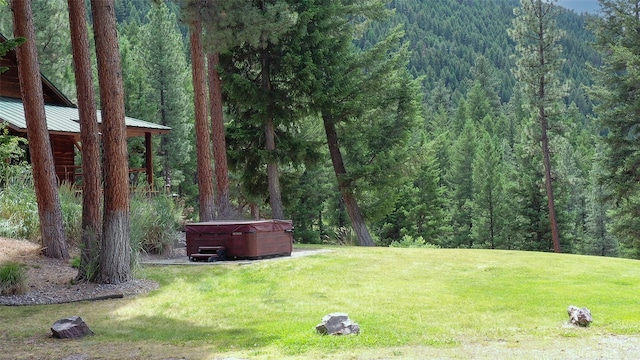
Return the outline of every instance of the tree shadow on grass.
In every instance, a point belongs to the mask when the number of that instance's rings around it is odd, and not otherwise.
[[[118,324],[106,330],[94,329],[97,335],[101,333],[117,340],[151,342],[177,345],[187,343],[196,345],[211,346],[223,351],[232,350],[245,350],[268,345],[278,340],[278,335],[265,333],[253,328],[243,327],[224,328],[222,327],[197,325],[189,321],[176,319],[159,314],[154,316],[137,316],[129,318],[113,318],[113,322]]]

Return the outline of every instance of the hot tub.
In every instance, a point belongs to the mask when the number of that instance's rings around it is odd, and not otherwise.
[[[227,259],[258,259],[266,257],[285,256],[291,256],[293,239],[292,235],[293,229],[292,221],[287,220],[256,220],[252,221],[217,221],[185,224],[186,240],[186,252],[190,260],[215,260],[215,254],[222,252]]]

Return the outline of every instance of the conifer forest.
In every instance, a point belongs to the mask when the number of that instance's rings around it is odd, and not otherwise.
[[[547,0],[393,0],[389,2],[353,0],[264,0],[258,1],[114,0],[127,116],[172,127],[171,133],[154,138],[155,187],[185,202],[192,221],[198,221],[200,203],[191,43],[194,24],[200,25],[209,74],[219,80],[224,126],[222,139],[213,135],[211,145],[216,168],[226,152],[227,177],[210,177],[217,195],[224,191],[228,208],[217,203],[218,217],[282,217],[294,221],[296,242],[372,245],[526,250],[640,258],[640,0],[599,0],[600,12],[579,13]],[[67,0],[32,0],[32,6],[41,72],[68,97],[77,100],[72,57]],[[129,167],[143,167],[144,138],[128,139]],[[0,33],[13,37],[11,10],[0,1]]]

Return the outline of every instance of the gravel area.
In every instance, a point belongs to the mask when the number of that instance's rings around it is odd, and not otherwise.
[[[10,261],[14,261],[23,264],[27,267],[27,293],[19,295],[0,296],[0,305],[18,306],[23,305],[39,305],[65,303],[78,301],[130,297],[157,289],[159,285],[154,281],[138,279],[119,284],[99,284],[83,282],[74,284],[73,280],[77,274],[77,269],[72,268],[68,260],[50,259],[40,255],[40,246],[29,241],[4,238],[0,238],[0,264]]]

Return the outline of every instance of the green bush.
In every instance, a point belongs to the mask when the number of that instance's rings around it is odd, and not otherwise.
[[[294,232],[294,239],[297,243],[306,244],[321,244],[322,242],[320,234],[318,231],[311,229],[300,230],[296,229]]]
[[[0,295],[17,295],[25,293],[27,288],[26,281],[27,275],[26,271],[22,265],[15,262],[8,262],[0,267]]]
[[[168,253],[178,236],[178,230],[182,221],[183,203],[175,201],[173,197],[165,195],[150,195],[145,189],[133,193],[130,199],[130,239],[134,262],[138,259],[136,255],[141,251],[158,254]],[[0,189],[0,236],[15,238],[21,238],[37,241],[40,236],[38,210],[30,166],[13,166],[3,174],[3,185]],[[82,246],[82,197],[70,184],[63,184],[59,190],[59,194],[64,224],[69,246]]]
[[[0,189],[0,219],[2,219],[2,226],[0,226],[0,236],[37,240],[39,236],[39,225],[38,210],[32,178],[30,165],[16,165],[15,166],[7,167],[2,174],[2,182],[3,186]]]
[[[419,238],[414,238],[408,235],[404,235],[400,241],[393,241],[388,247],[405,248],[430,248],[435,249],[440,246],[429,243],[424,240],[422,236],[417,237]]]
[[[38,208],[30,166],[11,166],[10,170],[4,173],[4,185],[0,190],[0,236],[28,239],[36,242],[40,236]],[[81,198],[69,184],[63,184],[59,190],[59,194],[65,230],[69,245],[76,246],[80,244],[82,230],[81,226],[82,214]]]
[[[164,195],[152,196],[148,195],[144,192],[135,192],[131,199],[131,215],[130,232],[132,249],[139,251],[134,251],[134,255],[140,251],[147,253],[165,254],[172,249],[175,242],[178,236],[178,230],[181,219],[182,210],[171,197]]]
[[[82,197],[70,183],[64,183],[59,189],[59,194],[63,218],[68,244],[71,246],[79,246],[82,241]]]
[[[354,246],[358,245],[358,241],[357,236],[354,230],[350,227],[338,227],[332,235],[325,236],[323,243],[331,245],[337,245]]]

